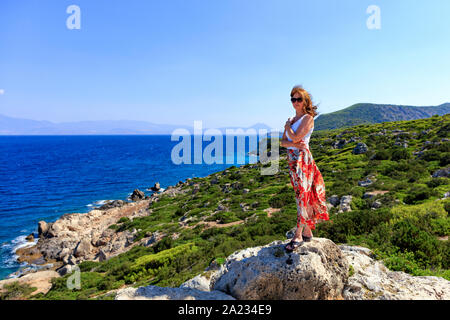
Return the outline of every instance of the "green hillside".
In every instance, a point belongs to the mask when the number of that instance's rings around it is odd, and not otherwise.
[[[335,242],[368,247],[392,270],[400,270],[415,275],[429,275],[440,276],[450,280],[450,246],[448,240],[450,229],[450,198],[441,199],[450,189],[450,177],[438,169],[450,168],[450,114],[417,120],[401,121],[355,126],[351,128],[314,132],[310,142],[311,151],[325,182],[327,199],[333,195],[341,196],[352,195],[351,211],[341,212],[336,207],[330,208],[330,221],[317,225],[314,236],[328,238]],[[286,239],[285,233],[296,225],[296,204],[288,173],[285,148],[280,148],[279,173],[269,176],[260,174],[261,164],[235,167],[201,178],[195,178],[182,187],[189,192],[174,197],[164,196],[149,206],[149,215],[131,220],[123,219],[110,227],[118,231],[135,228],[138,232],[135,241],[157,231],[165,233],[166,237],[150,247],[136,246],[127,252],[103,262],[86,261],[80,264],[81,274],[81,290],[68,290],[66,284],[69,275],[53,279],[53,287],[46,295],[38,294],[32,299],[112,299],[115,295],[104,295],[109,291],[125,285],[140,286],[149,284],[175,287],[201,273],[212,263],[221,264],[228,255],[239,249],[267,244],[275,240]],[[367,145],[367,152],[359,154],[352,153],[359,142]],[[357,183],[373,176],[371,185],[363,187]],[[364,197],[366,192],[383,191],[372,197]],[[214,222],[218,225],[211,227],[206,224]],[[179,225],[182,218],[187,227]],[[273,208],[270,215],[264,209]]]
[[[438,106],[421,107],[381,104],[359,103],[338,111],[325,114],[320,114],[315,120],[315,130],[323,130],[349,127],[361,124],[371,124],[394,121],[409,120],[428,118],[434,115],[439,115],[441,116],[450,113],[450,103],[446,103]]]

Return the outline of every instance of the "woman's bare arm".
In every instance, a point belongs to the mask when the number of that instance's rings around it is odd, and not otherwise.
[[[302,120],[302,121],[299,127],[295,133],[292,128],[288,128],[290,129],[284,132],[295,142],[302,140],[312,127],[314,123],[314,120],[312,116],[308,114],[304,117],[307,119]]]

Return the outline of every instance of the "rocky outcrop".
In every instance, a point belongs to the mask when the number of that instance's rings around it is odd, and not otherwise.
[[[215,300],[236,299],[241,300],[264,299],[327,299],[368,300],[377,299],[402,300],[421,299],[450,300],[450,281],[437,277],[416,277],[405,273],[388,270],[381,261],[374,260],[371,250],[363,247],[343,245],[338,246],[330,240],[322,238],[313,238],[312,242],[305,243],[290,253],[285,253],[284,246],[289,240],[284,241],[278,240],[267,245],[235,251],[221,266],[215,264],[210,266],[201,274],[185,282],[177,288],[163,288],[155,286],[119,289],[115,299],[188,299]]]
[[[86,260],[97,261],[103,261],[126,251],[137,245],[149,246],[161,239],[166,234],[162,233],[147,234],[140,241],[134,241],[138,230],[127,230],[118,232],[108,227],[118,223],[119,218],[126,217],[132,219],[151,214],[150,203],[158,201],[160,197],[165,195],[174,196],[188,192],[184,188],[189,182],[185,182],[175,187],[169,187],[165,190],[147,197],[142,191],[135,189],[132,196],[136,201],[130,202],[119,200],[110,200],[102,206],[87,213],[67,213],[54,222],[38,221],[38,234],[39,238],[36,245],[18,249],[16,252],[19,262],[37,263],[53,270],[57,270],[61,275],[68,272],[66,265],[76,265]],[[26,266],[13,274],[17,276],[33,272],[35,268],[30,269]]]
[[[54,271],[68,264],[73,265],[78,264],[85,260],[102,261],[121,253],[129,249],[134,245],[133,240],[136,230],[130,231],[116,232],[108,227],[116,223],[122,217],[127,217],[131,219],[150,214],[147,210],[149,203],[155,199],[151,199],[128,203],[124,202],[124,205],[119,206],[104,210],[95,209],[87,213],[76,213],[66,214],[51,224],[41,220],[38,224],[39,239],[35,246],[20,249],[15,252],[18,256],[18,261],[23,262],[34,263],[39,260],[41,264],[52,263]],[[144,238],[143,241],[148,240]]]
[[[348,263],[337,246],[329,239],[317,238],[310,242],[306,243],[290,254],[285,254],[284,245],[289,241],[275,241],[265,246],[245,249],[234,253],[228,257],[217,273],[212,276],[211,289],[222,291],[240,300],[248,299],[253,300],[293,300],[306,299],[310,300],[323,299],[342,299],[342,292],[348,276]]]
[[[450,281],[439,277],[429,276],[412,276],[404,272],[388,270],[381,261],[374,260],[372,252],[368,249],[363,247],[343,245],[339,246],[352,269],[353,274],[348,280],[343,292],[344,299],[349,300],[450,300]]]
[[[137,201],[141,200],[145,198],[145,193],[137,189],[135,189],[130,197],[131,200],[133,201]]]

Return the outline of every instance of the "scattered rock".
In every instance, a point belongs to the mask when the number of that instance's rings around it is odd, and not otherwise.
[[[89,240],[85,238],[83,238],[78,244],[74,251],[74,255],[75,257],[79,257],[89,255],[89,254],[91,250],[91,244]]]
[[[121,207],[125,205],[126,203],[125,201],[121,200],[110,200],[105,203],[105,204],[98,208],[100,210],[105,210],[117,207]]]
[[[340,201],[338,196],[337,195],[333,195],[327,199],[330,204],[334,206],[335,206],[339,205]]]
[[[450,167],[445,167],[447,168],[440,169],[435,171],[432,175],[433,178],[444,177],[449,177],[450,173]]]
[[[133,201],[137,201],[141,200],[145,198],[145,196],[144,192],[141,191],[137,189],[135,189],[130,197],[131,200]]]
[[[345,195],[347,196],[342,196],[340,202],[338,213],[344,213],[342,212],[352,211],[351,207],[352,197],[351,195]]]
[[[372,191],[366,192],[364,193],[362,198],[364,199],[368,198],[372,198],[376,196],[381,194],[382,195],[389,192],[390,191],[377,190]]]
[[[368,151],[368,147],[365,143],[361,142],[359,142],[352,151],[353,154],[363,154],[367,152]]]

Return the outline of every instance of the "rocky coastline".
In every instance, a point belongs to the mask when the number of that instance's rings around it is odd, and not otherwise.
[[[10,275],[8,280],[1,280],[0,284],[5,281],[22,278],[28,274],[46,271],[55,271],[54,275],[62,276],[72,271],[73,267],[84,261],[103,261],[129,250],[134,246],[143,244],[148,246],[162,238],[165,234],[160,233],[148,234],[139,241],[133,242],[137,230],[117,232],[109,227],[124,217],[131,219],[151,214],[150,204],[159,200],[160,196],[167,194],[173,196],[185,192],[181,189],[185,184],[181,181],[175,186],[170,186],[166,189],[161,188],[158,182],[154,187],[147,189],[154,193],[147,197],[144,192],[136,189],[129,198],[130,202],[122,200],[109,200],[103,205],[86,213],[66,213],[54,222],[38,221],[37,242],[32,233],[26,239],[31,243],[35,241],[35,245],[26,245],[15,252],[18,262],[24,262],[28,264]],[[191,179],[187,179],[185,183],[189,184]]]

